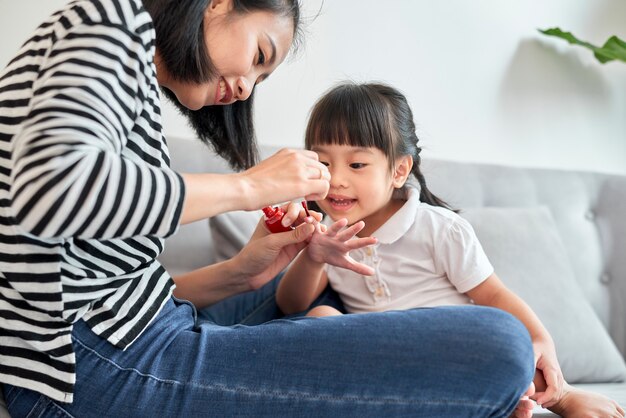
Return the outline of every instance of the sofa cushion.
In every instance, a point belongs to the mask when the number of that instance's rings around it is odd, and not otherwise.
[[[259,220],[263,216],[261,211],[248,212],[246,211],[234,211],[215,216],[209,219],[209,226],[214,246],[214,258],[217,263],[231,258],[239,252],[242,247],[246,244],[254,231]]]
[[[623,381],[626,376],[626,368],[624,361],[604,327],[584,295],[574,275],[568,256],[549,209],[539,206],[526,208],[487,207],[465,210],[460,214],[470,221],[498,275],[505,284],[529,304],[544,324],[554,339],[559,360],[566,380],[571,383]]]

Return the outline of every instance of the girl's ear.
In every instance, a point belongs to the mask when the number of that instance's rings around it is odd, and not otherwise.
[[[413,164],[413,159],[411,155],[406,155],[397,159],[395,164],[393,180],[393,186],[396,188],[401,188],[405,183],[411,172]]]

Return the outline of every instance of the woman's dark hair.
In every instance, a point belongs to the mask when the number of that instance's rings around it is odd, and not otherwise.
[[[359,147],[374,147],[385,153],[392,171],[397,157],[409,155],[413,158],[412,172],[420,186],[420,200],[431,205],[451,209],[448,204],[430,192],[420,168],[421,160],[420,155],[421,149],[418,145],[419,140],[415,132],[415,126],[412,112],[404,95],[396,89],[384,84],[371,83],[361,84],[345,82],[331,89],[317,101],[311,112],[305,135],[305,145],[308,150],[317,145],[347,145]]]
[[[172,77],[180,82],[203,83],[215,76],[215,70],[208,54],[204,36],[204,14],[211,1],[207,0],[143,0],[144,8],[151,14],[156,34],[156,45],[163,63]],[[209,106],[193,111],[181,105],[170,90],[163,88],[165,94],[188,120],[191,126],[202,141],[211,147],[235,169],[245,169],[254,165],[258,160],[258,152],[253,123],[253,91],[248,100],[240,101],[224,106]],[[257,11],[266,11],[292,18],[294,26],[294,47],[297,47],[301,35],[300,20],[300,0],[232,0],[233,4],[232,13],[241,14]]]

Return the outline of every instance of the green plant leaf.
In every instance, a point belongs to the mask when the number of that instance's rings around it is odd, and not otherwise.
[[[584,47],[592,51],[597,60],[604,64],[604,63],[615,60],[626,62],[626,43],[615,35],[609,38],[601,48],[589,43],[578,39],[570,32],[563,32],[559,27],[543,30],[539,29],[539,32],[549,36],[552,36],[563,39],[570,43]]]

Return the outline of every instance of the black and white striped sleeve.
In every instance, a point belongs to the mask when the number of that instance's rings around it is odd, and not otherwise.
[[[121,26],[101,23],[97,25],[82,24],[74,27],[60,39],[56,39],[35,84],[29,113],[22,125],[23,129],[14,139],[11,194],[14,217],[26,232],[44,238],[123,238],[140,235],[168,236],[176,230],[181,213],[184,194],[183,179],[167,166],[153,165],[141,159],[123,154],[131,131],[148,100],[151,69],[147,50],[140,37]]]

